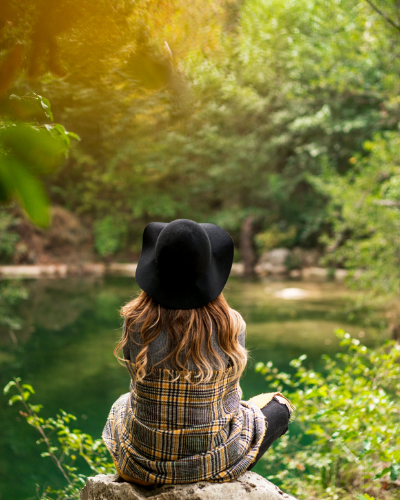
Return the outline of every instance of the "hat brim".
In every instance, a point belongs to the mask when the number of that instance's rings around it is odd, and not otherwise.
[[[234,248],[232,238],[225,230],[214,224],[204,223],[199,224],[206,232],[209,238],[211,246],[211,261],[205,272],[192,280],[186,281],[163,278],[158,268],[155,257],[155,249],[158,236],[168,223],[153,222],[147,225],[143,234],[143,246],[136,272],[136,280],[139,286],[158,303],[164,307],[174,309],[190,309],[200,307],[217,298],[221,293],[228,279],[233,262]]]

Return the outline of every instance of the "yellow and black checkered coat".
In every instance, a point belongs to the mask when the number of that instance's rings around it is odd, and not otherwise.
[[[103,434],[103,438],[119,473],[124,477],[157,484],[188,483],[205,480],[219,482],[229,481],[237,477],[247,469],[256,456],[265,432],[265,419],[260,409],[253,403],[240,401],[242,395],[238,379],[232,376],[232,368],[228,368],[222,373],[216,371],[210,381],[194,385],[182,378],[172,381],[178,373],[164,369],[152,369],[140,383],[135,377],[135,364],[126,361],[131,377],[130,392],[121,396],[112,406]]]

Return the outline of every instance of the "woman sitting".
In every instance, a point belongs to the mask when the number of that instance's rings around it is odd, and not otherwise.
[[[142,251],[137,269],[136,280],[143,291],[140,296],[122,308],[124,319],[123,337],[116,349],[116,356],[122,348],[125,363],[131,376],[130,392],[121,396],[112,406],[103,434],[103,438],[112,457],[119,475],[125,480],[143,485],[198,482],[204,480],[219,482],[230,481],[252,468],[273,442],[287,431],[292,406],[280,393],[262,394],[247,402],[242,401],[239,379],[248,361],[245,346],[245,324],[240,314],[229,307],[222,294],[232,266],[234,249],[232,239],[226,231],[214,224],[198,224],[192,220],[181,219],[168,223],[151,223],[144,230]]]

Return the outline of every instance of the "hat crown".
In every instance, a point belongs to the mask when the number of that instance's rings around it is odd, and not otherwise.
[[[155,250],[155,259],[158,267],[164,275],[172,274],[176,277],[186,278],[188,279],[202,275],[206,271],[210,264],[211,260],[211,244],[207,233],[204,228],[197,223],[187,219],[179,219],[170,223],[162,230],[157,239]]]

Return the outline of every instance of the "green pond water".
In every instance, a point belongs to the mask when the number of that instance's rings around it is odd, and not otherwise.
[[[133,278],[42,280],[27,282],[30,294],[29,299],[19,304],[15,311],[23,320],[23,328],[12,337],[7,330],[0,330],[0,388],[17,375],[35,388],[36,393],[30,401],[43,404],[43,416],[55,415],[60,408],[79,417],[74,426],[99,438],[112,403],[129,389],[129,377],[125,368],[119,365],[113,355],[113,349],[121,334],[121,319],[118,312],[120,307],[137,294],[138,288]],[[261,375],[254,372],[254,364],[259,361],[272,361],[281,370],[292,371],[288,364],[291,359],[307,353],[307,362],[318,369],[322,353],[334,354],[339,348],[334,330],[342,327],[368,344],[379,340],[384,322],[382,312],[372,316],[348,314],[349,294],[343,286],[332,283],[247,282],[231,278],[224,292],[231,306],[241,312],[247,323],[246,347],[250,350],[250,361],[241,382],[245,400],[269,389]],[[49,483],[56,488],[64,484],[60,474],[49,459],[39,457],[44,448],[34,442],[40,437],[19,415],[19,405],[9,407],[6,396],[0,395],[0,500],[21,500],[37,498],[37,491],[41,492]],[[308,294],[300,300],[286,300],[276,297],[273,293],[288,287],[297,287],[305,290]],[[262,463],[255,470],[262,474]]]

